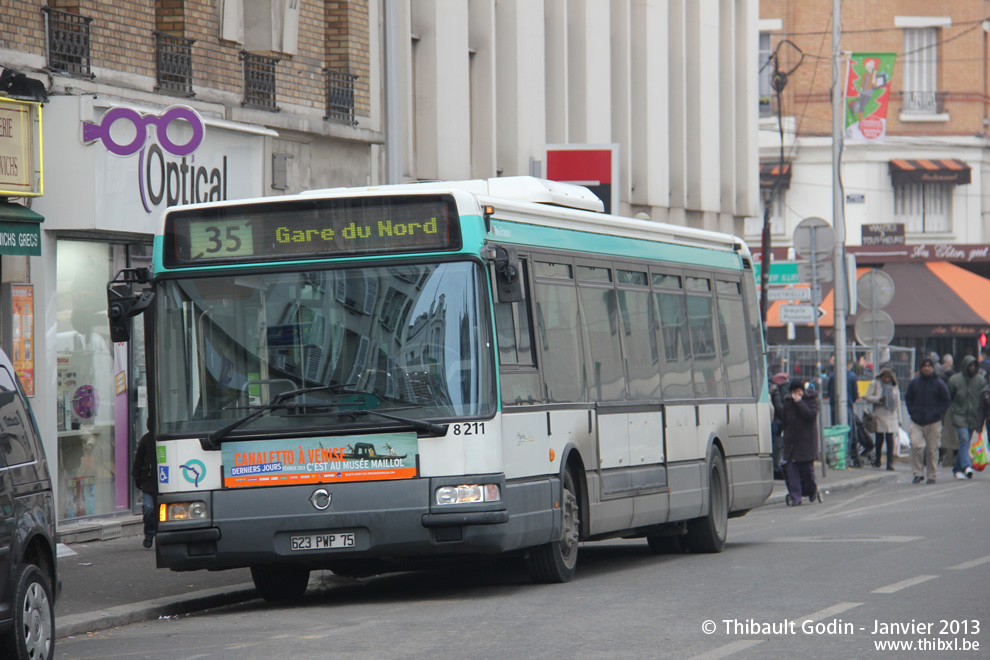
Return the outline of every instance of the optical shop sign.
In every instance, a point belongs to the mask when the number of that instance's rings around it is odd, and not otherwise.
[[[165,208],[178,205],[261,196],[263,135],[250,132],[208,125],[193,107],[174,105],[160,111],[143,112],[127,107],[114,107],[107,110],[98,121],[82,121],[82,143],[98,148],[94,174],[100,202],[117,206],[101,209],[108,214],[156,214]],[[119,208],[120,199],[126,207]]]

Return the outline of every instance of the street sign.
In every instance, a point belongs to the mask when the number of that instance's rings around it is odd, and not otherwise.
[[[806,287],[801,288],[776,288],[768,289],[768,301],[774,301],[790,300],[793,301],[811,301],[811,289]]]
[[[895,283],[889,274],[879,269],[872,269],[857,279],[857,287],[858,303],[865,308],[884,308],[892,302],[895,291]]]
[[[874,319],[873,311],[866,311],[859,314],[855,324],[855,337],[863,346],[886,345],[894,338],[895,324],[889,314],[882,310],[878,310]]]
[[[810,217],[801,221],[794,231],[792,240],[795,250],[800,257],[807,259],[815,258],[820,261],[826,261],[831,259],[835,241],[835,233],[832,227],[822,218]],[[814,234],[814,250],[812,250],[812,234]]]
[[[801,283],[798,276],[798,261],[773,261],[770,266],[768,286],[795,284]],[[754,272],[757,284],[760,285],[761,281],[761,264],[757,262],[754,266]]]
[[[825,315],[825,309],[808,304],[792,304],[779,306],[779,323],[790,323],[807,324],[814,323],[816,319],[816,313],[819,319]]]
[[[828,282],[833,280],[834,276],[834,271],[832,262],[826,261],[820,261],[817,265],[817,280],[820,282]],[[800,263],[798,266],[798,277],[802,283],[812,282],[812,267],[810,263]]]

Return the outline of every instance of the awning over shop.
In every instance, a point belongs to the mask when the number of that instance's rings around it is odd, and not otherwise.
[[[788,189],[791,176],[791,165],[788,161],[782,164],[778,163],[760,163],[760,187],[764,190],[769,190],[773,189],[778,179],[781,181],[779,190]]]
[[[41,256],[40,224],[45,220],[43,216],[22,205],[0,202],[0,255]]]
[[[897,328],[896,336],[929,336],[933,334],[952,336],[975,334],[990,326],[990,280],[948,262],[925,262],[921,263],[894,263],[885,265],[883,270],[892,277],[895,285],[895,293],[892,302],[884,309],[892,318]],[[821,306],[825,313],[818,323],[823,327],[833,327],[834,296],[830,282],[823,286],[824,299]],[[783,327],[779,320],[779,306],[788,302],[774,302],[767,311],[768,327]],[[857,268],[857,278],[870,269]],[[854,323],[855,316],[848,321],[851,328]]]
[[[971,168],[963,161],[956,159],[924,159],[912,160],[897,159],[889,161],[889,170],[893,185],[901,185],[922,183],[967,184],[971,182]]]

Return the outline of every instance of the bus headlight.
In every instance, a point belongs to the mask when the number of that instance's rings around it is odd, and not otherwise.
[[[206,520],[208,511],[205,501],[192,501],[187,502],[161,503],[159,509],[159,522],[167,522],[197,520]]]
[[[436,490],[436,505],[467,504],[472,503],[495,502],[500,501],[500,490],[498,484],[470,484],[472,485],[442,486]]]

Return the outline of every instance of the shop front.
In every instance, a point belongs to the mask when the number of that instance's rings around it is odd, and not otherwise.
[[[162,209],[174,205],[263,195],[265,138],[277,135],[268,129],[207,118],[185,106],[141,108],[94,96],[53,97],[45,109],[44,143],[48,156],[48,181],[54,182],[33,207],[46,218],[40,238],[44,257],[31,259],[31,279],[36,299],[36,326],[39,331],[35,408],[44,436],[57,438],[57,446],[47,451],[57,477],[57,501],[59,522],[130,512],[141,508],[129,476],[134,446],[147,425],[147,394],[142,323],[134,323],[134,336],[130,344],[114,344],[108,336],[106,285],[122,267],[151,267],[151,247]]]
[[[907,245],[902,243],[891,245],[849,246],[846,251],[856,256],[858,278],[872,268],[880,268],[890,276],[895,286],[894,299],[882,310],[888,313],[896,326],[892,345],[913,348],[918,358],[934,352],[940,355],[949,353],[960,359],[967,354],[977,355],[979,336],[990,333],[990,278],[986,277],[990,264],[990,245],[937,243]],[[788,329],[787,324],[780,322],[780,307],[792,301],[779,299],[767,309],[767,342],[772,345],[813,344],[813,328],[809,325]],[[823,341],[832,341],[834,294],[830,282],[823,285],[822,315],[820,324]],[[853,303],[846,336],[853,342],[857,314],[868,311]],[[794,288],[807,288],[806,284]]]

